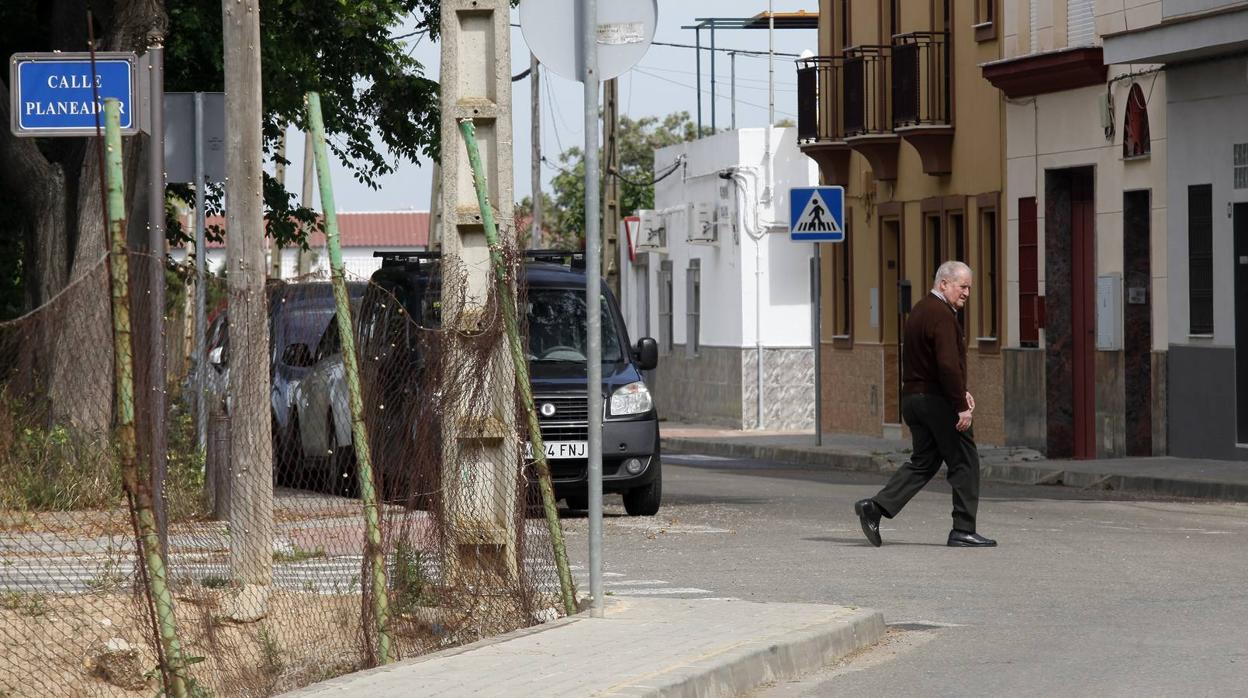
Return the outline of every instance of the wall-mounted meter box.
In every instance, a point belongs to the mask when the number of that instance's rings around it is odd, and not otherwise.
[[[1122,315],[1122,279],[1120,273],[1112,273],[1096,277],[1096,346],[1097,350],[1113,351],[1121,349],[1123,324]]]

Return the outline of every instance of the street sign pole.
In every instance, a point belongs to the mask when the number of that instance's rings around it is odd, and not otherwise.
[[[206,282],[205,187],[204,151],[202,138],[204,119],[204,106],[203,93],[195,92],[194,97],[194,159],[195,215],[195,270],[196,274],[195,293],[195,355],[194,359],[196,392],[195,396],[197,443],[201,453],[207,453],[207,401],[205,391],[206,371],[205,360],[206,338]]]
[[[814,364],[814,416],[815,442],[816,446],[822,446],[822,438],[821,377],[821,263],[819,243],[812,243],[813,255],[811,261],[811,272],[812,312],[811,326]]]
[[[159,38],[148,48],[150,109],[148,230],[149,264],[149,371],[151,422],[151,474],[156,518],[162,554],[167,557],[167,510],[164,485],[167,467],[166,450],[166,364],[164,340],[165,281],[164,277],[165,255],[164,195],[165,191],[164,158],[163,49]]]
[[[584,96],[585,167],[584,171],[586,250],[586,304],[588,341],[587,382],[589,428],[588,439],[588,479],[590,586],[593,617],[604,617],[604,598],[602,572],[602,436],[603,397],[602,392],[600,288],[601,278],[601,245],[599,225],[599,179],[598,134],[599,80],[597,62],[597,0],[586,0],[583,4],[582,51]]]

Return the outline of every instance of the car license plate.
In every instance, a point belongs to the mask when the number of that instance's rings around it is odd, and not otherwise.
[[[544,442],[547,460],[588,458],[588,441],[556,441],[554,442]],[[531,443],[526,443],[526,458],[532,459],[533,455]]]

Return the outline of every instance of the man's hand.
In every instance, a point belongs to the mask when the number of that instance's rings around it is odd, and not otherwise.
[[[972,419],[972,410],[969,409],[965,411],[957,414],[959,418],[956,427],[957,431],[963,432],[970,428]]]
[[[966,402],[968,407],[968,411],[973,411],[975,407],[975,401],[972,395],[967,391],[965,395]]]

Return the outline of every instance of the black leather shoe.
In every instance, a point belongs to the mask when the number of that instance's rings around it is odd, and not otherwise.
[[[955,529],[950,532],[947,543],[948,547],[994,547],[998,545],[995,540],[989,539],[978,534],[961,531]]]
[[[864,499],[855,503],[854,508],[860,520],[862,530],[871,545],[878,547],[882,546],[882,541],[879,530],[879,524],[882,514],[877,504],[871,499]]]

